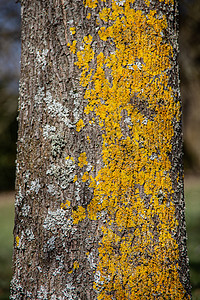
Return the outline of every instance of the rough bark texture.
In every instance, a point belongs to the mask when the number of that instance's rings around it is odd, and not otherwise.
[[[169,0],[120,0],[103,1],[99,0],[72,1],[58,0],[22,0],[22,48],[17,167],[16,192],[16,208],[14,258],[14,272],[11,284],[11,299],[119,299],[190,299],[190,291],[184,214],[182,148],[181,105],[178,78],[176,4]]]

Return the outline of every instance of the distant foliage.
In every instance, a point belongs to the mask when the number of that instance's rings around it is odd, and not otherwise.
[[[14,188],[15,168],[16,139],[17,133],[17,121],[16,123],[17,111],[18,85],[19,75],[20,45],[20,5],[11,0],[2,0],[0,3],[0,29],[1,27],[0,36],[0,96],[0,142],[1,145],[0,150],[0,190],[12,189]]]

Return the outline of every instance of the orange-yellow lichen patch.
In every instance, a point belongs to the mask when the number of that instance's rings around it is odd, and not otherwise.
[[[75,175],[73,181],[74,182],[76,182],[78,178],[77,175]]]
[[[76,31],[75,27],[71,27],[70,30],[70,31],[73,36],[76,32]]]
[[[68,156],[64,158],[66,159],[64,160],[69,160],[69,159],[74,162],[75,162],[75,159],[72,157]]]
[[[84,37],[82,50],[77,52],[77,60],[76,65],[81,71],[80,84],[86,89],[84,98],[89,101],[83,113],[96,115],[103,133],[102,153],[103,165],[95,178],[90,176],[90,187],[94,189],[94,196],[87,208],[88,218],[96,220],[106,213],[107,219],[102,229],[103,237],[99,247],[99,262],[97,269],[100,275],[100,281],[93,284],[98,293],[97,299],[112,299],[111,294],[115,300],[136,299],[185,299],[185,292],[179,278],[178,267],[179,251],[174,235],[177,231],[178,223],[176,219],[173,197],[174,192],[170,173],[172,168],[169,156],[172,150],[172,139],[174,135],[173,122],[179,122],[180,116],[180,103],[175,100],[175,94],[170,86],[169,79],[169,71],[172,67],[173,55],[172,45],[162,37],[167,27],[167,20],[165,15],[159,16],[155,10],[148,13],[132,9],[133,0],[113,1],[109,9],[104,7],[99,14],[99,19],[105,24],[97,31],[102,44],[105,42],[116,50],[106,55],[93,49],[92,37]],[[79,158],[79,164],[81,168],[87,164],[86,154],[82,153]],[[92,8],[96,7],[97,1],[85,1],[85,6]],[[165,0],[166,4],[171,0]],[[146,0],[147,6],[150,1]]]
[[[96,187],[96,182],[94,178],[90,175],[90,183],[89,187],[94,188]]]
[[[85,172],[82,177],[82,181],[85,182],[88,180],[89,180],[89,173],[87,172]]]
[[[79,161],[78,165],[81,169],[83,166],[88,164],[87,159],[86,152],[82,152],[84,153],[81,153],[78,159]]]
[[[70,49],[71,52],[75,54],[76,52],[76,47],[77,41],[75,40],[71,43],[73,44],[68,43],[67,45]]]
[[[89,70],[89,63],[93,58],[94,60],[94,52],[90,44],[86,44],[85,42],[84,47],[84,49],[80,51],[77,52],[77,56],[78,60],[75,64],[80,68],[83,68],[84,74],[85,77],[85,72]]]
[[[60,208],[62,209],[66,209],[70,207],[70,201],[68,200],[67,199],[65,203],[61,203]]]
[[[81,119],[77,122],[76,127],[76,131],[78,131],[79,132],[85,125],[82,119]]]
[[[16,236],[16,240],[15,238],[16,242],[16,246],[19,247],[19,244],[20,240],[19,236]]]
[[[73,222],[74,224],[78,224],[78,223],[86,218],[86,212],[85,208],[81,207],[83,206],[78,206],[78,209],[77,210],[73,210],[72,213]]]
[[[160,0],[158,1],[163,2],[167,4],[168,5],[172,4],[173,5],[174,4],[174,0]]]
[[[79,265],[78,261],[74,261],[73,267],[74,269],[78,269],[79,267]]]
[[[100,19],[101,19],[107,22],[108,21],[111,9],[109,8],[104,7],[100,13],[99,14]]]
[[[91,142],[89,135],[88,137],[87,135],[87,140],[90,144]]]
[[[83,2],[85,6],[85,7],[94,8],[97,6],[98,0],[84,0]]]
[[[150,0],[145,0],[145,4],[149,7],[150,3]]]
[[[91,17],[91,13],[88,13],[87,17],[85,17],[89,20]]]
[[[83,40],[84,43],[87,44],[91,44],[92,40],[92,37],[89,33],[89,35],[84,37]]]

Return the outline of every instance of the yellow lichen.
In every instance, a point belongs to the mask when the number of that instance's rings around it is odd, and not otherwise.
[[[71,27],[70,30],[70,31],[73,36],[76,32],[76,31],[75,27]]]
[[[73,181],[74,182],[76,182],[78,178],[77,175],[75,175]]]
[[[90,175],[90,183],[89,187],[94,188],[96,187],[96,182],[94,178]]]
[[[79,132],[80,132],[81,129],[85,126],[83,120],[81,119],[77,122],[76,127],[76,131]]]
[[[165,2],[168,6],[171,2],[172,6],[174,4],[174,0],[159,0],[161,2]]]
[[[77,210],[73,210],[72,213],[73,222],[74,224],[78,224],[78,223],[86,218],[86,212],[85,208],[81,207],[83,206],[78,206],[78,209]]]
[[[89,143],[91,142],[90,138],[91,137],[87,136],[87,139]]]
[[[172,45],[163,38],[163,33],[167,28],[168,24],[165,15],[157,17],[157,11],[151,11],[147,14],[132,8],[133,0],[125,0],[121,6],[114,0],[111,3],[111,9],[104,8],[99,12],[99,17],[105,25],[99,29],[98,34],[101,41],[115,46],[115,51],[106,55],[102,52],[95,53],[92,44],[92,37],[86,36],[83,40],[83,49],[77,52],[77,59],[76,66],[81,69],[80,83],[86,90],[84,98],[88,100],[88,104],[85,109],[84,113],[95,115],[103,131],[102,158],[104,164],[94,179],[90,174],[90,187],[94,189],[94,196],[87,208],[88,216],[91,220],[96,220],[101,217],[101,213],[105,213],[109,218],[102,228],[103,237],[99,245],[99,262],[96,270],[101,274],[99,282],[93,284],[98,293],[97,299],[113,299],[119,300],[132,299],[185,299],[185,292],[179,278],[178,266],[179,252],[177,243],[174,237],[178,224],[176,218],[173,197],[174,192],[170,173],[172,168],[169,155],[172,150],[172,139],[174,135],[173,120],[180,121],[180,103],[175,100],[175,95],[169,83],[168,71],[170,70],[173,53]],[[75,225],[86,216],[84,208],[79,207],[78,211],[73,211]],[[81,168],[88,163],[85,152],[79,156],[79,164]],[[94,9],[97,5],[97,1],[84,1],[85,5]],[[96,63],[96,68],[92,70],[94,59]],[[161,0],[168,3],[172,0]],[[123,129],[126,125],[126,135]]]
[[[87,17],[85,17],[89,20],[91,17],[91,13],[88,13]]]
[[[76,47],[77,41],[74,40],[71,45],[69,42],[67,45],[70,49],[71,52],[75,54],[76,52]]]
[[[94,8],[96,8],[98,1],[99,0],[84,0],[84,3],[85,7]]]
[[[111,9],[109,8],[104,7],[100,13],[99,14],[100,19],[101,19],[107,22],[108,21]]]
[[[87,165],[88,164],[87,159],[86,152],[83,152],[83,154],[82,152],[78,158],[79,162],[78,165],[81,169],[84,165]]]
[[[66,159],[64,160],[69,160],[69,159],[74,162],[75,162],[75,159],[72,157],[68,156],[64,158]]]
[[[91,44],[92,40],[92,37],[89,33],[89,35],[84,37],[83,40],[84,43],[87,44]]]
[[[62,209],[66,209],[70,207],[70,201],[68,200],[67,199],[65,203],[61,203],[60,208]]]
[[[20,240],[19,236],[16,236],[16,246],[19,247],[19,244]]]
[[[74,261],[73,267],[74,269],[78,269],[79,267],[79,265],[78,261]]]
[[[150,0],[145,0],[146,5],[149,7],[150,3]]]
[[[82,177],[82,181],[85,182],[88,180],[89,180],[89,173],[87,172],[85,172]]]

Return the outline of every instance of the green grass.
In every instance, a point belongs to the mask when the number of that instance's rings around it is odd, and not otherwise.
[[[186,206],[186,220],[188,240],[187,245],[190,262],[190,270],[191,280],[193,288],[193,300],[200,300],[200,179],[198,180],[194,180],[194,182],[191,181],[190,183],[186,184],[185,192]]]
[[[12,234],[14,223],[14,207],[12,199],[14,199],[14,194],[12,193],[7,193],[2,195],[2,199],[0,201],[0,298],[1,300],[5,300],[9,299],[9,284],[12,274],[12,252],[13,238]]]
[[[186,180],[185,190],[186,208],[186,218],[188,241],[188,251],[190,262],[190,268],[191,278],[193,289],[193,300],[200,300],[200,179],[192,178]],[[12,274],[12,256],[13,238],[12,234],[14,223],[14,206],[13,202],[14,198],[14,194],[12,193],[0,194],[0,300],[9,300],[9,285]]]

